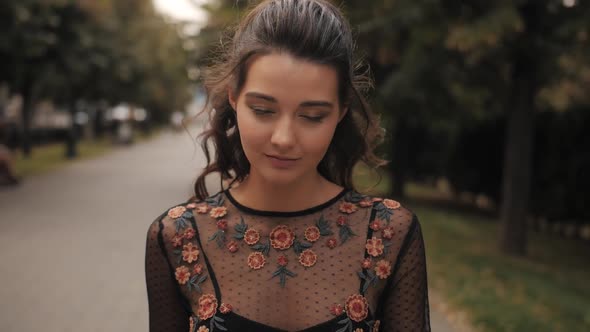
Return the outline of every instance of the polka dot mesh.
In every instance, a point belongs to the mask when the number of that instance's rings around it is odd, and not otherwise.
[[[189,209],[194,215],[186,227],[196,227],[195,237],[190,240],[184,239],[181,245],[174,247],[174,238],[177,233],[178,223],[166,213],[152,223],[148,231],[146,251],[146,277],[149,303],[150,331],[189,331],[189,317],[199,317],[199,298],[204,294],[213,294],[219,303],[231,304],[232,312],[228,315],[219,314],[227,329],[232,321],[256,323],[260,327],[254,330],[319,331],[335,331],[346,326],[341,321],[351,317],[346,311],[340,313],[329,310],[336,304],[344,306],[351,295],[363,293],[368,303],[368,314],[363,321],[350,320],[351,331],[430,331],[424,247],[420,226],[415,215],[403,207],[392,210],[387,220],[381,220],[375,204],[364,208],[356,204],[358,210],[349,214],[341,211],[341,205],[348,196],[343,194],[320,206],[304,211],[285,213],[252,210],[242,206],[225,191],[215,196],[222,198],[226,213],[221,219],[228,221],[225,244],[232,240],[236,240],[238,249],[234,254],[224,245],[220,248],[216,239],[209,240],[219,230],[217,220],[207,213],[202,213]],[[243,221],[251,229],[258,230],[261,243],[265,243],[273,229],[280,224],[289,226],[297,240],[311,244],[310,248],[318,257],[313,267],[303,267],[294,249],[280,250],[270,247],[264,266],[257,270],[248,266],[248,256],[256,250],[241,239],[234,238],[238,233],[234,227]],[[371,229],[370,224],[376,220],[382,225],[390,225],[393,231],[392,239],[382,239],[388,244],[385,254],[371,258],[365,247],[368,238],[383,238],[383,231]],[[188,266],[192,278],[195,264],[202,264],[203,270],[198,276],[208,276],[199,286],[200,291],[177,280],[177,267]],[[322,236],[315,242],[306,241],[304,234],[307,227],[316,226],[320,217],[326,221],[334,235]],[[373,265],[364,271],[373,271],[376,280],[363,292],[364,282],[358,275],[363,272],[362,261],[370,257]],[[192,242],[199,250],[197,261],[189,263],[182,257],[182,245]],[[272,276],[281,266],[278,261],[280,255],[285,255],[288,261],[285,267],[295,275],[286,277],[283,287],[279,276]],[[340,236],[341,228],[336,221],[342,217],[346,218],[346,223],[354,234],[343,243]],[[390,264],[391,272],[381,278],[375,274],[376,263],[382,259]],[[204,319],[194,325],[195,331],[201,326],[214,327],[210,319]],[[327,243],[330,238],[336,239],[337,245],[331,249]]]

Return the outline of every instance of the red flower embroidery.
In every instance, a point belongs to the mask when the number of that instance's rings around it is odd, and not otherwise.
[[[344,309],[342,305],[340,304],[333,304],[330,308],[330,313],[335,316],[337,316],[341,315],[344,311]]]
[[[394,232],[394,231],[393,227],[389,226],[391,227],[387,227],[382,230],[382,237],[389,240],[393,238]]]
[[[278,265],[282,266],[286,266],[288,263],[288,258],[284,255],[280,255],[277,260]]]
[[[193,268],[193,274],[196,275],[200,275],[202,273],[203,269],[203,268],[202,264],[195,264]]]
[[[186,210],[187,209],[183,206],[177,206],[173,208],[172,208],[169,210],[167,215],[171,218],[175,219],[181,217]]]
[[[398,202],[394,200],[390,199],[384,199],[383,201],[383,205],[384,205],[389,209],[396,209],[400,208],[401,204]]]
[[[386,279],[391,273],[391,265],[388,261],[384,260],[379,260],[376,264],[375,268],[376,274],[380,279]]]
[[[327,240],[326,245],[331,249],[335,248],[337,245],[337,240],[335,238],[331,238]]]
[[[233,309],[231,305],[226,303],[222,303],[220,307],[220,311],[222,314],[226,314],[232,311],[232,309]]]
[[[218,304],[217,300],[214,295],[210,294],[204,294],[199,298],[198,303],[198,315],[201,320],[205,320],[213,317],[216,312]]]
[[[364,296],[357,294],[348,297],[345,305],[345,309],[347,314],[350,319],[356,322],[360,322],[365,319],[368,315],[368,302]]]
[[[182,246],[183,240],[184,239],[183,235],[177,234],[172,238],[172,243],[174,247],[178,247]]]
[[[188,240],[192,239],[195,235],[195,230],[192,228],[187,228],[184,232],[183,237]]]
[[[360,200],[359,205],[364,208],[370,207],[374,204],[373,203],[371,200],[367,199],[361,201]]]
[[[314,226],[309,226],[311,227],[307,227],[304,233],[304,235],[307,241],[312,242],[313,242],[317,241],[320,237],[320,231],[318,227]]]
[[[248,266],[252,269],[257,270],[261,268],[265,265],[266,260],[263,254],[259,252],[252,252],[248,257]]]
[[[202,214],[206,214],[209,210],[209,208],[207,204],[199,204],[196,208],[197,213]]]
[[[258,231],[254,229],[247,229],[245,233],[244,234],[244,240],[248,245],[252,245],[256,244],[259,240],[260,239],[260,235]]]
[[[344,202],[340,204],[339,210],[344,213],[349,214],[356,212],[358,210],[357,206],[353,203],[348,202]]]
[[[228,226],[228,224],[227,220],[223,219],[217,221],[217,228],[224,231],[227,230]]]
[[[361,263],[363,269],[368,269],[372,267],[372,262],[370,258],[367,258],[362,261],[362,265]]]
[[[337,224],[340,226],[344,226],[346,223],[346,218],[343,216],[339,216],[337,219]]]
[[[299,257],[299,261],[303,266],[308,267],[314,266],[317,260],[317,255],[310,249],[306,249],[301,253]]]
[[[227,245],[227,249],[232,253],[233,253],[237,252],[239,248],[238,244],[239,243],[234,240],[231,240]]]
[[[380,202],[384,199],[375,197],[371,199],[373,200],[371,201],[376,202]]]
[[[195,246],[191,243],[189,243],[185,245],[184,244],[182,254],[183,260],[187,262],[187,263],[191,263],[198,260],[199,252],[199,251],[196,246]]]
[[[220,218],[226,215],[227,214],[227,210],[226,207],[222,206],[218,207],[213,207],[209,213],[211,217],[216,218]]]
[[[373,220],[375,221],[371,222],[370,227],[373,231],[379,231],[381,227],[379,220]]]
[[[286,250],[292,246],[295,238],[293,231],[289,227],[285,225],[278,225],[271,231],[270,236],[271,246],[276,249],[281,250]]]
[[[366,247],[368,254],[374,257],[376,257],[382,254],[383,254],[384,246],[382,242],[382,239],[374,237],[370,238],[372,239],[367,240]]]
[[[190,273],[188,267],[184,266],[180,266],[176,268],[175,275],[177,281],[182,285],[186,284],[190,277]]]
[[[187,204],[186,208],[189,209],[193,209],[198,205],[195,203],[190,203],[188,204]]]

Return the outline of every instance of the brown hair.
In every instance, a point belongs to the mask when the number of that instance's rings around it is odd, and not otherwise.
[[[207,159],[207,166],[195,182],[195,195],[200,201],[209,196],[205,184],[205,176],[218,171],[222,180],[242,181],[249,174],[250,164],[245,155],[241,143],[235,114],[229,102],[228,90],[237,96],[246,79],[248,61],[254,56],[279,51],[315,63],[333,66],[337,70],[339,82],[338,88],[340,104],[348,107],[348,111],[338,124],[328,150],[318,166],[319,173],[328,180],[347,188],[353,188],[352,177],[353,168],[360,159],[373,167],[385,163],[373,153],[374,148],[382,141],[383,133],[377,118],[371,111],[363,95],[371,86],[366,70],[362,71],[362,62],[355,63],[353,56],[355,46],[350,26],[338,8],[324,0],[267,0],[257,5],[242,19],[230,41],[221,45],[220,54],[216,54],[217,59],[204,73],[204,84],[208,101],[204,110],[209,112],[210,128],[202,133],[202,146]],[[208,144],[214,146],[215,154],[213,158]]]

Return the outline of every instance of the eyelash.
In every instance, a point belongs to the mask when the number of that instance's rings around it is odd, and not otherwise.
[[[273,111],[264,109],[252,108],[251,108],[254,112],[256,115],[263,116],[268,115],[274,113]],[[324,117],[325,116],[301,116],[304,118],[312,122],[314,122],[318,123],[322,121]]]

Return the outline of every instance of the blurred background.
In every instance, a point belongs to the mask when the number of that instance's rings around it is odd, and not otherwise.
[[[354,179],[363,192],[391,196],[411,208],[420,218],[425,236],[434,331],[590,331],[590,42],[590,1],[581,0],[502,0],[498,1],[410,0],[335,0],[350,20],[358,39],[358,54],[365,59],[376,86],[369,92],[373,107],[380,115],[388,134],[378,153],[391,163],[378,171],[358,164]],[[200,84],[201,74],[225,32],[256,1],[214,0],[3,0],[0,6],[0,282],[0,331],[146,331],[147,309],[143,271],[145,232],[154,217],[190,196],[192,183],[205,162],[196,137],[206,125],[206,118],[196,116],[207,98]],[[217,179],[210,180],[211,192],[220,186]]]

